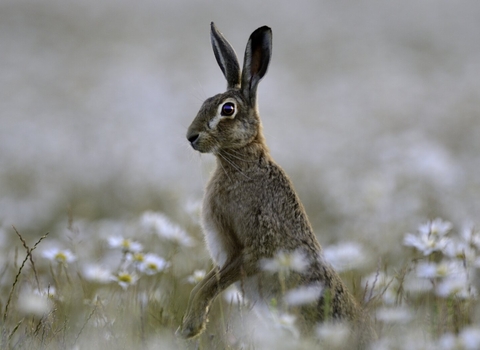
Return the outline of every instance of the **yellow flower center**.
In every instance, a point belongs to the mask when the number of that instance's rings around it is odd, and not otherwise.
[[[55,260],[57,260],[59,262],[66,262],[67,258],[65,254],[62,252],[58,252],[55,256]]]
[[[437,269],[437,274],[442,277],[444,277],[448,275],[448,268],[447,266],[442,264],[443,265],[439,265]]]
[[[118,279],[120,282],[131,283],[132,281],[132,276],[130,274],[124,273],[126,274],[120,274],[118,275]]]
[[[149,263],[148,262],[147,267],[152,270],[157,270],[158,268],[158,266],[154,263]]]
[[[141,262],[144,261],[144,255],[141,253],[134,253],[133,256],[133,260],[137,262]]]

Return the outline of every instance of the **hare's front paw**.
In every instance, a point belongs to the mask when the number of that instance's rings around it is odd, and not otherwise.
[[[205,330],[207,319],[206,315],[203,315],[195,317],[190,314],[186,314],[184,318],[182,324],[176,332],[176,335],[185,339],[187,339],[195,337],[202,333]]]

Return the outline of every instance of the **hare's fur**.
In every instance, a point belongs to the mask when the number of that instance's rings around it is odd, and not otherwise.
[[[206,100],[188,130],[187,137],[193,148],[203,153],[213,153],[217,160],[217,166],[207,186],[203,203],[202,220],[207,245],[216,267],[193,289],[179,334],[186,338],[197,336],[205,329],[209,307],[216,296],[230,285],[236,283],[248,299],[260,306],[268,306],[273,299],[281,305],[285,291],[304,286],[321,286],[318,300],[296,308],[303,321],[302,327],[306,330],[317,322],[327,320],[343,320],[359,325],[366,320],[360,307],[348,291],[335,271],[323,258],[322,249],[315,236],[303,206],[290,180],[280,166],[276,164],[270,155],[263,136],[261,123],[256,105],[256,91],[258,83],[266,72],[271,54],[271,30],[267,27],[261,27],[251,34],[246,49],[243,70],[241,71],[234,50],[212,22],[211,32],[212,44],[217,61],[227,80],[227,91]],[[266,271],[262,267],[267,259],[272,259],[279,253],[296,254],[303,258],[305,267],[286,273]]]

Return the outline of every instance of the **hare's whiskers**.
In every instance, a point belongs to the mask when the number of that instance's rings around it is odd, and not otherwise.
[[[231,157],[239,160],[243,162],[249,163],[253,163],[256,161],[254,160],[248,160],[239,156],[239,155],[243,155],[241,153],[232,149],[227,150],[229,151],[225,150],[221,151],[226,155],[227,155]],[[235,153],[238,155],[233,154],[231,153]]]
[[[241,174],[248,179],[251,180],[251,178],[246,175],[241,169],[241,168],[234,163],[231,159],[227,159],[229,158],[224,154],[222,154],[222,151],[219,151],[217,154],[240,173]]]
[[[228,174],[228,173],[224,167],[221,162],[218,162],[220,165],[225,174],[229,179],[231,182],[232,180],[231,178]]]

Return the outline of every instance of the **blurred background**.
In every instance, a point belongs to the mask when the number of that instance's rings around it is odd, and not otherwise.
[[[214,163],[214,156],[195,153],[185,140],[185,132],[205,98],[225,90],[226,83],[211,50],[208,25],[213,20],[236,49],[241,60],[249,33],[265,24],[273,28],[273,56],[269,70],[259,87],[259,105],[268,144],[274,157],[292,178],[322,244],[351,240],[365,243],[372,252],[395,255],[405,232],[414,230],[418,223],[439,216],[458,225],[480,221],[480,113],[480,1],[320,1],[316,0],[284,1],[119,1],[1,0],[0,11],[0,224],[8,231],[13,224],[25,235],[40,235],[68,216],[90,220],[135,217],[145,210],[163,211],[177,218],[189,201],[199,200]]]

